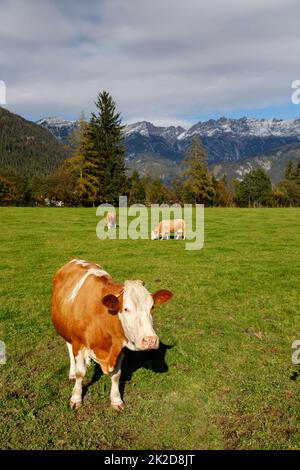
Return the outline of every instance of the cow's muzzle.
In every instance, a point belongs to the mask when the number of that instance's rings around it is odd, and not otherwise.
[[[142,339],[141,344],[141,349],[144,350],[158,349],[159,345],[159,340],[158,336],[146,336]]]

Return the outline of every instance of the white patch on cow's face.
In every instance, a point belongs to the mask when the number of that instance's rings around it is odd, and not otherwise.
[[[123,310],[119,314],[119,318],[122,324],[127,341],[126,346],[133,351],[145,349],[142,346],[142,340],[146,337],[157,337],[153,327],[153,321],[151,311],[153,304],[153,299],[151,295],[143,285],[141,281],[125,281],[124,285],[123,306]]]

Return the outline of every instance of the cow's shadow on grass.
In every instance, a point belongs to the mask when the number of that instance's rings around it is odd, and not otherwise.
[[[160,345],[158,349],[144,352],[142,351],[137,352],[126,350],[125,356],[122,364],[122,368],[121,381],[126,382],[131,380],[134,372],[141,368],[144,368],[152,371],[156,373],[163,373],[168,371],[168,366],[165,358],[167,350],[173,348],[173,345],[166,345],[160,342]]]
[[[167,345],[161,342],[158,349],[144,352],[140,351],[135,352],[124,348],[125,355],[122,363],[120,383],[120,392],[123,400],[123,398],[125,391],[126,383],[131,381],[134,374],[138,369],[142,368],[150,370],[156,373],[164,373],[168,371],[168,366],[166,362],[166,354],[167,350],[173,348],[173,345]],[[95,364],[94,372],[92,378],[87,384],[83,386],[83,396],[86,394],[90,386],[91,386],[99,380],[103,374],[101,367],[97,364]]]

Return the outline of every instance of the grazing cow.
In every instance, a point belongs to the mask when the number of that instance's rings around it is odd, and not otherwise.
[[[152,311],[153,306],[167,302],[173,295],[169,290],[160,290],[152,294],[144,287],[144,283],[139,280],[127,280],[122,284],[113,280],[111,276],[97,264],[81,260],[74,259],[57,271],[54,278],[52,294],[51,313],[52,321],[57,331],[67,343],[70,359],[70,368],[69,379],[75,381],[70,403],[71,409],[78,409],[82,401],[82,382],[91,358],[101,366],[103,373],[110,375],[112,383],[110,397],[112,407],[118,410],[122,410],[124,406],[119,391],[119,382],[124,349],[126,347],[134,351],[144,351],[159,348],[159,339],[153,328]]]
[[[106,223],[109,230],[112,228],[116,227],[116,213],[114,212],[108,212],[105,218]]]
[[[185,239],[185,234],[186,228],[185,221],[182,219],[176,219],[172,220],[165,220],[161,221],[157,227],[151,232],[151,238],[152,240],[159,239],[160,235],[162,240],[165,238],[168,239],[170,233],[174,233],[174,238],[178,239],[181,238]]]

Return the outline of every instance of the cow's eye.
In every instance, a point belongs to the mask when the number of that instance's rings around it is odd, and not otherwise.
[[[129,312],[129,309],[128,308],[124,308],[124,309],[125,312]]]

